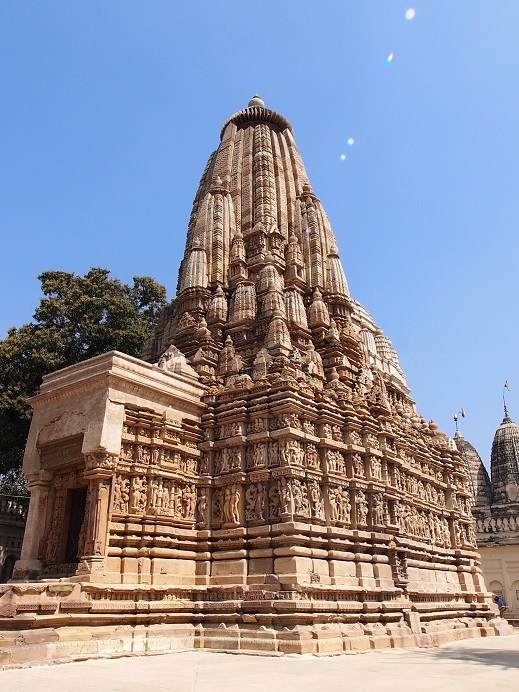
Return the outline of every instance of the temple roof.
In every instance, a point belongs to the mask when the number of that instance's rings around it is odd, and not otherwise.
[[[222,127],[220,144],[207,161],[193,205],[183,259],[180,266],[176,300],[164,313],[142,356],[154,363],[173,342],[189,359],[197,358],[198,370],[210,379],[218,376],[214,360],[229,336],[246,372],[250,372],[257,354],[265,348],[280,355],[297,352],[304,358],[311,342],[324,365],[324,377],[328,378],[335,367],[345,381],[353,382],[365,368],[377,370],[404,395],[409,393],[394,348],[365,308],[351,298],[336,239],[325,210],[312,188],[293,135],[292,127],[285,117],[266,107],[259,95],[254,95],[247,107],[231,116]]]
[[[505,406],[505,414],[502,422],[495,434],[493,441],[491,455],[491,476],[495,503],[501,503],[517,501],[519,492],[519,427],[510,417]]]
[[[464,438],[460,431],[456,431],[455,438],[455,443],[457,448],[462,454],[466,462],[470,476],[471,488],[474,500],[476,506],[487,506],[491,504],[492,500],[492,490],[489,475],[478,453],[471,443]]]

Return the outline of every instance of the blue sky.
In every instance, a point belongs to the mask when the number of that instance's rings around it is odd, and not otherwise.
[[[0,5],[1,183],[0,334],[31,319],[40,295],[37,275],[48,268],[84,273],[91,266],[106,267],[125,282],[135,275],[150,275],[166,285],[172,299],[193,196],[207,158],[218,144],[220,127],[228,116],[244,107],[254,92],[291,121],[309,176],[331,219],[353,296],[365,305],[395,345],[420,413],[452,435],[454,412],[463,406],[468,414],[460,429],[487,461],[494,432],[502,418],[502,387],[506,378],[512,387],[507,397],[511,415],[519,423],[518,300],[519,158],[519,3],[515,0],[334,0],[221,1],[123,0],[5,0]],[[410,22],[404,15],[411,6],[417,12]]]

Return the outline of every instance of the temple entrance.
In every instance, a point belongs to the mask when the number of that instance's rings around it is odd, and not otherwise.
[[[85,514],[87,490],[86,489],[78,489],[70,490],[68,494],[68,514],[69,518],[66,539],[66,543],[64,563],[77,563],[81,556],[78,554],[80,534]]]
[[[9,555],[6,559],[2,568],[1,571],[0,583],[4,583],[8,582],[11,578],[14,570],[14,566],[17,559],[14,555]]]

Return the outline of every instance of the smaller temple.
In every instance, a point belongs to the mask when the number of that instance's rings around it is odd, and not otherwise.
[[[504,417],[494,436],[491,454],[491,473],[490,477],[479,455],[473,446],[457,430],[455,438],[456,446],[465,458],[469,471],[474,504],[472,510],[476,523],[478,548],[481,554],[483,571],[488,588],[497,596],[501,597],[506,607],[504,614],[509,621],[519,621],[519,426],[511,419],[505,406]]]

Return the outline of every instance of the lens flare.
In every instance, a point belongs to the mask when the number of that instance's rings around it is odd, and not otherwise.
[[[341,154],[340,156],[340,160],[343,161],[345,161],[347,157],[347,155],[345,154]]]
[[[411,8],[410,8],[406,11],[405,16],[407,20],[412,20],[415,16],[416,12],[415,9]]]
[[[394,53],[392,51],[388,56],[386,60],[386,63],[387,65],[391,64],[392,61],[394,57]]]
[[[347,145],[351,147],[355,142],[354,138],[349,137],[347,141]]]

